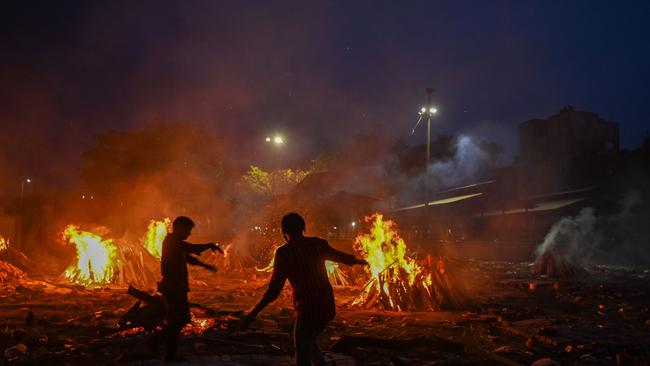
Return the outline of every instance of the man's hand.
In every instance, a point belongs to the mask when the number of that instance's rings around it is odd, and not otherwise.
[[[218,244],[214,243],[210,243],[212,244],[210,248],[211,250],[215,251],[215,250],[221,253],[222,254],[224,254],[224,251],[220,248]]]
[[[196,265],[204,268],[212,272],[216,273],[217,271],[217,267],[213,265],[206,263],[199,261],[201,260],[196,259],[194,265]]]

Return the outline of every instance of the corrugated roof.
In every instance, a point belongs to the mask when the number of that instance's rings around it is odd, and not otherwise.
[[[396,209],[393,211],[401,211],[413,209],[420,208],[427,206],[433,206],[440,205],[449,204],[457,202],[479,196],[484,194],[481,192],[477,193],[450,197],[429,202],[425,205],[424,203],[413,205]]]
[[[432,206],[433,205],[440,205],[452,203],[468,199],[479,196],[484,194],[481,192],[477,193],[445,198],[429,202],[428,205]]]
[[[473,216],[492,216],[514,214],[532,212],[548,211],[563,208],[576,203],[586,200],[588,198],[574,198],[576,199],[555,200],[542,202],[534,205],[534,207],[524,208],[517,208],[505,210],[499,210],[491,211],[480,214],[470,215]]]

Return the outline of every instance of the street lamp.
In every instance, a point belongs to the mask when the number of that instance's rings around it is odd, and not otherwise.
[[[267,136],[265,139],[266,142],[274,145],[278,147],[284,145],[285,141],[284,136],[277,134],[273,136]],[[272,172],[271,189],[271,193],[272,197],[275,193],[276,179],[277,172]],[[278,157],[276,153],[274,161],[274,169],[278,170],[279,168]]]
[[[284,138],[280,135],[274,135],[273,137],[267,136],[265,140],[267,142],[271,143],[271,142],[275,145],[280,146],[278,145],[283,145],[285,141],[284,142]]]
[[[429,189],[429,170],[428,170],[430,162],[431,126],[431,120],[434,115],[438,113],[438,109],[432,105],[431,101],[431,97],[434,90],[433,88],[426,88],[427,98],[427,102],[426,106],[421,107],[419,113],[420,118],[413,129],[412,134],[416,131],[415,130],[424,117],[426,118],[427,128],[426,151],[425,181],[425,199],[428,199]]]
[[[24,195],[24,187],[25,183],[29,184],[33,183],[32,182],[31,178],[26,178],[21,181],[21,199]]]

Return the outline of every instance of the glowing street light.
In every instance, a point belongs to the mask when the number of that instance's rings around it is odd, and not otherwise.
[[[275,136],[268,136],[264,139],[267,143],[271,143],[279,148],[280,146],[284,145],[285,141],[283,137],[278,134],[273,135]],[[276,185],[276,175],[273,171],[271,174],[271,196],[275,195]],[[275,154],[274,164],[275,168],[276,169],[277,169],[279,161],[278,160],[278,154]]]
[[[436,114],[437,114],[438,111],[436,107],[431,107],[427,109],[427,107],[421,107],[420,111],[417,114],[425,118],[431,117]]]
[[[268,136],[265,139],[265,141],[270,143],[271,142],[276,145],[283,145],[285,141],[284,142],[284,138],[280,135],[276,135],[272,137]]]
[[[426,118],[427,131],[426,132],[426,159],[425,182],[425,199],[428,199],[429,183],[429,175],[428,170],[430,162],[430,157],[431,121],[434,115],[436,115],[438,111],[436,107],[432,106],[431,100],[431,96],[434,90],[433,88],[426,88],[427,98],[427,102],[426,106],[422,106],[418,113],[420,117],[413,129],[412,128],[411,134],[414,134],[421,121]]]

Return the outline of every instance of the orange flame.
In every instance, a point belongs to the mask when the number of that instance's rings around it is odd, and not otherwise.
[[[370,233],[358,235],[355,240],[354,248],[369,264],[365,271],[369,274],[370,280],[356,299],[352,301],[352,305],[366,305],[371,306],[379,302],[385,308],[391,310],[436,310],[438,306],[436,286],[433,275],[444,276],[444,264],[440,259],[435,265],[437,273],[432,273],[433,265],[422,266],[414,259],[408,256],[406,244],[396,231],[397,225],[393,220],[385,220],[382,214],[376,213],[364,219],[371,224]]]
[[[71,282],[90,287],[110,283],[114,275],[114,265],[116,258],[117,248],[111,239],[104,239],[100,236],[91,232],[85,231],[80,231],[79,228],[73,225],[68,225],[63,233],[64,240],[68,242],[68,244],[75,245],[77,256],[76,264],[69,266],[64,273],[65,277]]]
[[[208,330],[215,325],[216,321],[212,318],[196,318],[192,315],[192,321],[184,326],[182,330],[182,334],[187,335],[202,335]]]
[[[160,259],[162,255],[162,245],[163,241],[169,230],[170,222],[170,218],[165,218],[159,221],[155,220],[151,220],[149,225],[148,225],[146,234],[143,240],[143,244],[146,250],[153,256],[158,259]]]
[[[9,247],[9,240],[4,238],[4,237],[0,235],[0,252],[7,250]]]

